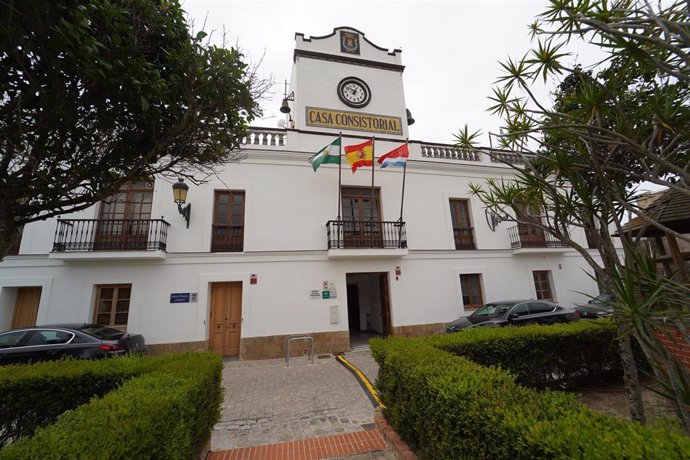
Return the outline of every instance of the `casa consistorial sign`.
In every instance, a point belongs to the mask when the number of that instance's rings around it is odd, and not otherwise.
[[[306,125],[309,126],[331,128],[348,130],[372,132],[395,135],[403,135],[401,118],[389,116],[355,112],[334,110],[315,107],[306,107]]]

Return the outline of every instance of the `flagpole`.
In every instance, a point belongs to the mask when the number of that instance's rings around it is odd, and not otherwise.
[[[375,167],[374,169],[375,149],[374,145],[375,141],[375,137],[373,135],[372,140],[372,174],[371,197],[371,217],[370,221],[373,226],[374,218],[374,207],[375,203],[374,192],[374,173]]]
[[[339,175],[338,190],[338,208],[337,221],[341,221],[341,192],[342,162],[342,132],[339,132],[339,170],[338,177]]]
[[[402,224],[403,214],[404,197],[405,191],[405,185],[406,171],[407,159],[404,164],[403,176],[402,187],[401,198],[400,221]],[[407,140],[406,138],[406,144],[405,144],[409,152],[408,138]]]

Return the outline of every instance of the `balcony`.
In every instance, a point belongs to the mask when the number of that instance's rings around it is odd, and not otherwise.
[[[87,219],[58,220],[52,252],[49,257],[64,260],[75,260],[148,259],[165,258],[166,244],[169,223],[161,219],[117,219],[109,220]]]
[[[527,254],[554,253],[565,252],[567,247],[564,243],[548,234],[538,227],[530,225],[519,225],[508,229],[512,249],[514,254],[518,254],[522,253]]]
[[[374,221],[364,220],[360,221],[344,220],[332,220],[327,222],[328,258],[369,256],[386,257],[400,257],[408,254],[405,221]]]

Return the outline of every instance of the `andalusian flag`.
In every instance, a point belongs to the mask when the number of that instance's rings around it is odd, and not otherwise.
[[[321,164],[327,163],[336,164],[340,164],[340,153],[341,139],[340,137],[322,149],[316,154],[308,159],[313,168],[315,172]]]
[[[348,162],[351,166],[353,173],[356,172],[357,168],[364,166],[372,166],[373,162],[373,144],[371,139],[363,143],[344,147],[346,157]]]

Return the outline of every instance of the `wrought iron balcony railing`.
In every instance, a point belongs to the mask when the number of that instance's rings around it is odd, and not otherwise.
[[[562,248],[567,246],[564,243],[543,231],[542,229],[531,225],[519,225],[508,229],[511,243],[511,248],[515,249],[524,248]]]
[[[327,222],[327,227],[328,249],[403,249],[407,248],[407,242],[405,226],[405,222],[401,221],[361,221],[339,220],[332,220]]]
[[[456,250],[472,250],[476,249],[474,237],[474,229],[471,227],[467,228],[453,228],[455,242],[455,246]]]
[[[65,252],[82,251],[86,252],[101,251],[121,251],[144,250],[153,251],[158,250],[165,251],[169,223],[162,219],[114,219],[110,220],[88,219],[65,219],[58,221],[53,246],[53,252]]]

